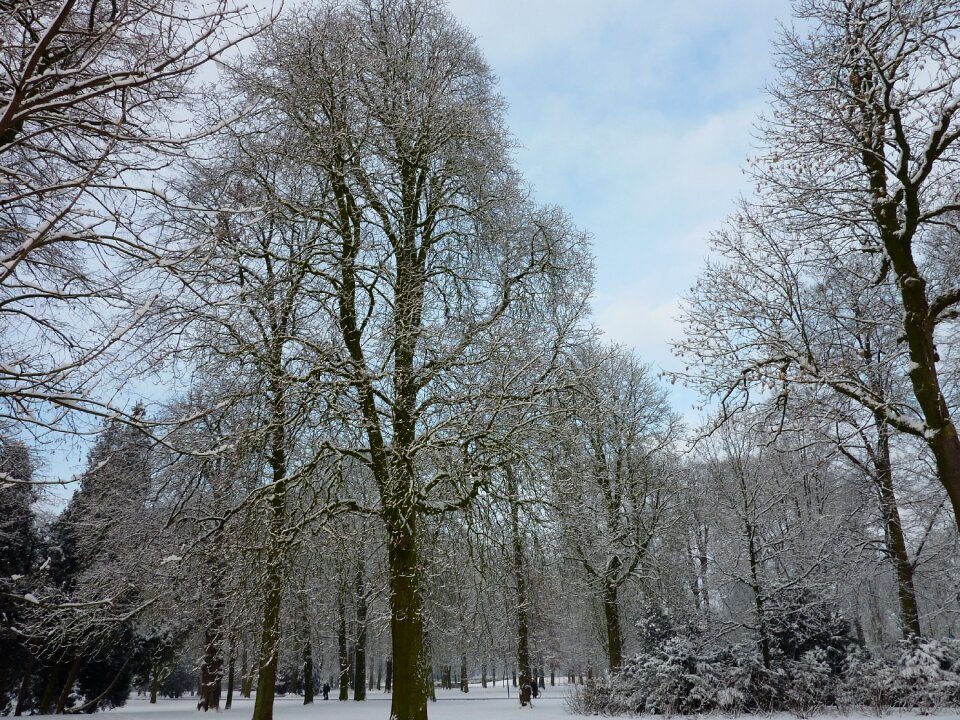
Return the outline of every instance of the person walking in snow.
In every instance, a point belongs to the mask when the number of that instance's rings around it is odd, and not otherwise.
[[[323,700],[328,700],[329,698],[330,687],[329,683],[325,682],[322,687]]]

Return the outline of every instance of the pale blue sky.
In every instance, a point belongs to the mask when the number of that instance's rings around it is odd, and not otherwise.
[[[579,226],[593,235],[597,262],[595,320],[609,338],[636,347],[642,358],[660,368],[676,368],[667,343],[681,331],[675,322],[680,295],[691,285],[705,257],[708,235],[721,224],[739,194],[747,190],[741,170],[753,146],[752,125],[766,102],[761,87],[774,76],[770,47],[779,21],[789,21],[789,0],[511,0],[450,0],[451,11],[475,34],[509,104],[508,123],[519,144],[516,161],[540,201],[565,207]],[[76,446],[50,458],[44,476],[66,477],[83,470],[84,450]],[[691,418],[692,394],[674,387],[675,409]]]
[[[451,0],[450,8],[474,34],[500,82],[501,91],[510,105],[508,122],[520,145],[517,162],[541,201],[562,206],[594,237],[597,262],[596,321],[610,338],[636,347],[644,359],[661,367],[675,367],[667,342],[680,332],[674,322],[679,297],[692,283],[704,259],[707,239],[732,209],[736,197],[747,190],[741,170],[753,147],[752,126],[766,102],[761,87],[774,78],[771,41],[790,16],[789,0],[522,0]],[[681,392],[677,403],[689,405],[689,395]]]

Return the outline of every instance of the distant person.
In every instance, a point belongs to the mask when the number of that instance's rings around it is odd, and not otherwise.
[[[322,687],[323,700],[329,700],[330,687],[329,683],[325,682]]]

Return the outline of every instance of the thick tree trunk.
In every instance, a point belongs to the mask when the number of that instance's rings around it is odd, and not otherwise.
[[[356,640],[354,658],[354,701],[363,701],[366,697],[366,676],[367,610],[366,594],[363,562],[358,562],[356,572],[355,586],[356,596]]]
[[[315,691],[314,684],[314,671],[311,642],[308,638],[304,646],[303,667],[304,693],[304,705],[310,704],[314,702]]]
[[[389,527],[390,539],[388,556],[389,568],[393,670],[393,691],[391,707],[391,718],[397,720],[427,720],[426,704],[427,696],[424,679],[423,645],[424,641],[421,599],[418,583],[418,559],[416,522],[413,508],[394,507],[395,516]]]
[[[953,508],[955,522],[960,529],[960,439],[941,388],[937,367],[939,358],[934,339],[934,321],[929,315],[930,307],[926,293],[926,282],[921,276],[914,262],[909,243],[897,233],[883,232],[884,243],[896,274],[904,310],[903,325],[911,362],[910,378],[914,393],[928,429],[924,436],[934,456],[939,479],[948,494]]]
[[[614,671],[622,665],[623,642],[619,615],[618,590],[616,582],[608,579],[605,583],[602,597],[607,637],[609,670]]]
[[[215,600],[213,614],[205,633],[204,652],[204,657],[201,669],[201,702],[205,710],[214,709],[219,710],[222,687],[222,660],[221,649],[223,637],[222,622],[222,617]]]
[[[260,664],[257,682],[257,695],[254,708],[253,720],[272,720],[273,706],[275,698],[280,629],[280,615],[282,600],[282,573],[279,556],[268,561],[273,567],[267,570],[267,593],[264,604],[264,615],[261,641]]]

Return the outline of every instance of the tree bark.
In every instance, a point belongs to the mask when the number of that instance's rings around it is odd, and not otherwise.
[[[614,671],[622,665],[623,644],[619,613],[618,590],[616,583],[611,581],[605,582],[603,593],[603,606],[607,634],[608,656],[609,670]]]
[[[508,465],[505,469],[507,484],[507,492],[510,503],[511,534],[513,570],[517,597],[517,662],[520,672],[520,687],[529,683],[532,677],[530,669],[528,604],[527,600],[523,560],[523,545],[519,522],[519,499],[517,482],[512,470]],[[518,685],[514,677],[514,686]]]
[[[240,696],[246,699],[250,699],[252,691],[252,674],[249,670],[248,665],[248,650],[245,638],[242,652],[241,673],[241,687]]]
[[[935,341],[935,331],[938,318],[932,310],[927,293],[927,283],[916,263],[913,244],[921,222],[922,184],[928,175],[914,176],[900,169],[894,181],[902,186],[899,192],[889,192],[887,151],[885,133],[894,122],[891,112],[868,86],[883,81],[870,69],[863,73],[855,72],[850,75],[852,88],[859,96],[871,99],[859,104],[863,131],[861,161],[867,172],[873,201],[871,209],[890,266],[895,274],[902,307],[902,325],[911,363],[908,375],[926,427],[922,436],[934,455],[938,478],[945,489],[952,504],[955,522],[960,529],[960,439],[942,391],[937,365],[940,360]],[[898,150],[905,158],[913,152],[906,138],[897,138]],[[938,119],[945,133],[953,117],[951,112]],[[932,169],[936,157],[931,155],[927,161]],[[860,42],[869,43],[861,37]]]
[[[58,683],[60,664],[55,662],[51,669],[40,701],[38,710],[41,715],[48,714],[52,703],[55,691]]]
[[[205,632],[204,643],[204,657],[201,669],[201,702],[207,710],[214,709],[219,710],[222,687],[222,659],[221,650],[223,635],[222,615],[218,606],[218,602],[214,599],[211,619]]]
[[[233,644],[231,642],[230,653],[228,663],[227,688],[227,694],[224,709],[227,710],[231,709],[232,705],[233,697],[235,686],[235,652]]]
[[[389,525],[390,539],[388,554],[390,573],[391,630],[393,663],[393,690],[391,708],[391,717],[397,720],[426,720],[427,714],[426,705],[427,695],[423,675],[423,622],[420,593],[417,581],[418,571],[418,561],[416,520],[412,507],[406,511],[401,510]]]
[[[160,667],[159,665],[154,665],[151,670],[151,677],[150,698],[149,700],[150,704],[156,704],[159,691],[160,681],[159,677]]]
[[[303,669],[304,691],[304,705],[310,704],[314,702],[315,691],[314,684],[314,670],[311,643],[308,637],[304,646]]]
[[[343,587],[338,592],[337,604],[338,624],[338,652],[339,674],[338,679],[339,693],[338,700],[343,701],[349,700],[350,660],[348,646],[346,616]]]
[[[286,413],[283,397],[283,388],[278,378],[272,377],[270,398],[272,426],[271,431],[270,464],[272,472],[273,490],[270,501],[269,528],[270,532],[265,579],[265,594],[256,700],[252,720],[272,720],[279,657],[280,625],[284,575],[283,558],[283,538],[286,522],[286,504],[287,494]],[[274,348],[273,366],[276,372],[281,372],[280,348]]]
[[[749,520],[744,520],[744,526],[748,547],[748,556],[751,579],[750,585],[753,593],[757,620],[758,643],[764,665],[767,670],[772,668],[772,657],[767,622],[764,598],[760,580],[759,559],[755,538],[756,529]]]
[[[71,691],[81,668],[82,658],[79,652],[75,654],[68,671],[66,680],[61,691],[55,710],[55,714],[63,714]]]
[[[363,563],[360,560],[357,564],[355,583],[356,597],[356,640],[354,658],[354,701],[363,701],[366,697],[366,676],[367,610],[367,606]]]
[[[25,664],[23,670],[23,674],[17,700],[14,716],[21,716],[26,707],[29,696],[30,685],[33,671],[34,659],[32,652],[27,648],[27,655]]]
[[[889,429],[879,415],[876,420],[878,434],[875,467],[876,471],[875,480],[879,496],[881,514],[884,520],[888,550],[896,571],[901,624],[904,639],[908,639],[911,635],[922,636],[914,580],[914,568],[909,556],[904,532],[893,485],[893,475],[889,444]]]

